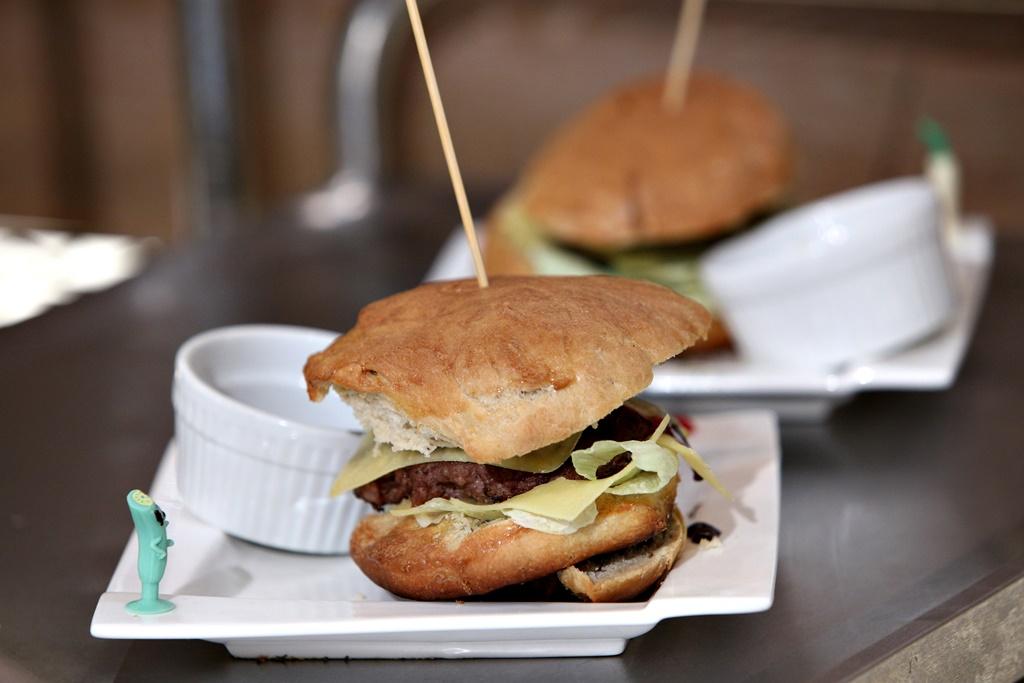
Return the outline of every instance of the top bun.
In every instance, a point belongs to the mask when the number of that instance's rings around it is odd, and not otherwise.
[[[383,441],[424,450],[447,444],[460,446],[478,463],[494,463],[559,441],[599,420],[650,384],[653,366],[675,355],[705,335],[711,316],[698,304],[656,284],[615,277],[591,276],[583,277],[497,277],[483,290],[470,280],[426,284],[368,305],[360,312],[356,326],[327,349],[310,357],[304,371],[310,398],[320,401],[332,386],[356,408],[357,416]],[[424,444],[407,444],[387,436],[411,429],[424,438]]]
[[[790,178],[792,165],[789,132],[779,112],[754,89],[720,77],[701,73],[691,76],[683,109],[675,113],[662,105],[663,79],[651,80],[620,88],[580,113],[557,132],[528,166],[516,191],[526,211],[551,237],[571,245],[598,250],[610,250],[699,239],[729,230],[757,211],[777,203]]]

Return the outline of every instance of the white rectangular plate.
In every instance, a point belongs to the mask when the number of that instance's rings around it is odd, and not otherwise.
[[[656,368],[653,382],[645,393],[652,397],[679,400],[681,407],[695,412],[756,407],[773,409],[782,419],[812,421],[826,418],[833,407],[864,390],[942,390],[952,386],[969,342],[985,293],[994,251],[993,230],[986,219],[975,217],[968,219],[951,256],[959,289],[958,306],[953,319],[944,329],[910,348],[882,357],[870,359],[832,371],[797,370],[756,363],[742,358],[730,350],[684,360],[671,360]],[[460,227],[454,231],[438,255],[426,279],[437,280],[473,277],[473,264]]]
[[[168,448],[150,492],[167,513],[174,541],[160,593],[178,606],[171,613],[148,617],[130,616],[123,607],[141,590],[136,571],[137,541],[133,534],[94,613],[91,630],[95,637],[134,639],[202,639],[224,643],[234,656],[348,657],[361,658],[596,656],[621,654],[627,639],[646,633],[663,619],[691,615],[744,613],[767,610],[772,604],[777,561],[780,459],[776,421],[771,413],[761,411],[697,417],[692,442],[736,497],[731,505],[707,486],[683,476],[679,502],[689,521],[707,521],[722,530],[722,547],[702,550],[690,545],[656,593],[646,602],[595,604],[568,602],[418,602],[399,599],[369,582],[348,557],[309,556],[276,551],[232,538],[194,518],[182,506],[176,485],[173,442]]]

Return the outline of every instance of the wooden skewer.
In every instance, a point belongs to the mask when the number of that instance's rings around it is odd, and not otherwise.
[[[439,135],[463,225],[473,258],[479,288],[487,288],[489,284],[479,247],[474,223],[453,146],[447,121],[436,80],[435,74],[423,29],[417,0],[406,0],[407,8]]]
[[[663,98],[663,104],[672,111],[679,111],[684,104],[686,92],[701,27],[705,0],[683,0],[669,62]]]

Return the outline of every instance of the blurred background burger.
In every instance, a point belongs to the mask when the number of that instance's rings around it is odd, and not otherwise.
[[[701,73],[691,78],[684,107],[676,109],[663,102],[664,80],[657,78],[629,83],[610,92],[567,122],[542,146],[512,190],[500,201],[489,219],[485,258],[489,272],[512,274],[614,274],[657,282],[699,301],[713,312],[714,304],[698,278],[698,260],[703,250],[723,236],[739,230],[780,205],[790,181],[793,167],[790,134],[780,113],[758,91],[723,76]],[[701,348],[715,348],[727,342],[728,335],[718,320]]]

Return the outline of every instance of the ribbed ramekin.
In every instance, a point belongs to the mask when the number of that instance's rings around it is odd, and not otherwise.
[[[360,442],[359,426],[343,403],[336,400],[313,405],[306,396],[302,367],[308,355],[326,347],[337,335],[325,331],[285,326],[253,325],[214,329],[191,338],[177,352],[173,387],[178,484],[185,506],[205,522],[239,538],[280,549],[312,553],[345,553],[352,528],[368,507],[353,496],[329,497],[329,489],[335,476]]]
[[[707,252],[701,263],[702,278],[714,296],[736,344],[746,358],[780,365],[827,368],[904,347],[939,329],[951,316],[955,303],[955,291],[940,233],[936,196],[925,179],[913,177],[877,183],[829,197],[776,216],[750,232],[724,242]]]

